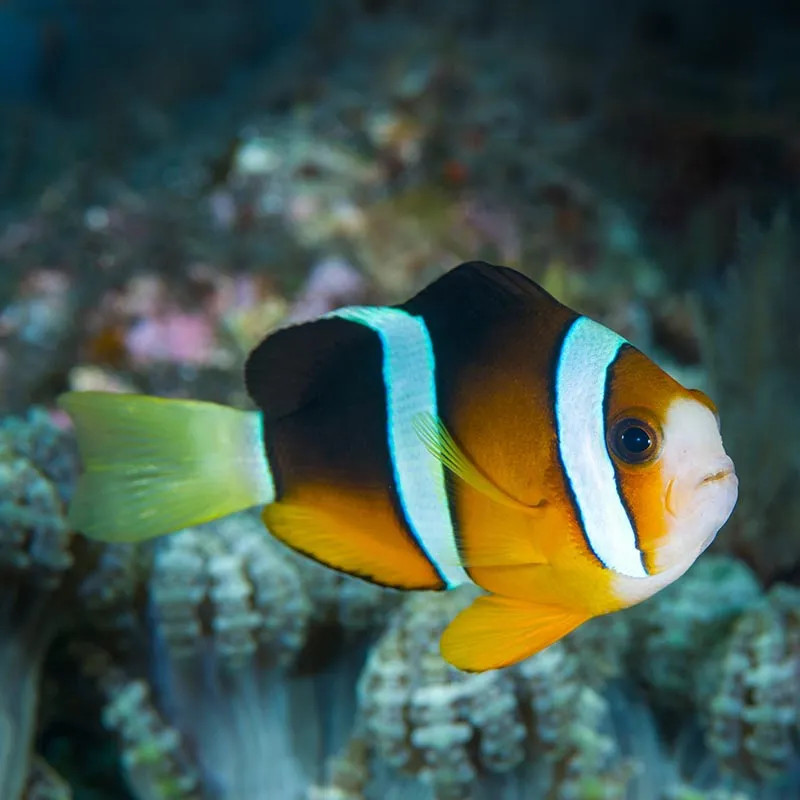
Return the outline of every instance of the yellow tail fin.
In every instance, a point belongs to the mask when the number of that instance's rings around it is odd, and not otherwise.
[[[61,396],[58,403],[74,420],[83,470],[68,516],[73,527],[91,537],[109,541],[139,541],[218,518],[255,505],[273,502],[274,484],[263,446],[261,414],[204,402],[98,392],[73,392]]]

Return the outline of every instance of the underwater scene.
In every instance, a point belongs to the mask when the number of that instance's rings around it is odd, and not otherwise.
[[[771,0],[541,0],[2,0],[0,4],[0,800],[800,800],[800,7]]]

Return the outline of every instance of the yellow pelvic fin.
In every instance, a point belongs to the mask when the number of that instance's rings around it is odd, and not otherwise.
[[[569,633],[589,618],[586,613],[553,605],[537,604],[495,595],[481,596],[454,618],[441,637],[440,650],[446,660],[463,671],[478,672],[505,667],[522,660],[544,649]]]
[[[242,411],[212,403],[100,392],[72,392],[59,397],[59,404],[74,421],[83,470],[69,513],[71,526],[91,537],[108,541],[139,541],[214,519],[274,499],[274,486],[264,451],[260,413]]]
[[[462,451],[449,432],[441,419],[429,413],[421,413],[415,417],[413,423],[417,434],[431,454],[436,458],[448,469],[466,483],[489,498],[500,504],[528,514],[535,514],[543,508],[545,500],[529,506],[513,497],[481,472],[471,459]]]
[[[265,524],[272,535],[294,549],[330,567],[382,585],[405,589],[442,589],[442,581],[427,559],[408,544],[401,531],[381,530],[381,524],[375,519],[367,518],[361,523],[369,529],[360,528],[358,512],[351,510],[347,518],[341,519],[339,514],[327,512],[301,504],[282,501],[264,508],[262,515]]]

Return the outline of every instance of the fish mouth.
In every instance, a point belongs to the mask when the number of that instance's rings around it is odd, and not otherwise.
[[[732,460],[728,458],[713,471],[709,473],[700,481],[700,485],[712,484],[726,479],[732,476],[736,477],[734,467]]]

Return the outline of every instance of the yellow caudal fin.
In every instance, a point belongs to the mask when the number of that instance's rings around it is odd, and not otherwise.
[[[494,595],[480,597],[454,618],[441,637],[440,647],[443,657],[457,668],[469,672],[479,672],[508,666],[539,652],[568,634],[588,619],[586,613],[551,605],[536,604]]]
[[[529,514],[537,514],[545,503],[541,502],[532,505],[528,505],[516,499],[486,476],[480,470],[460,448],[447,429],[441,419],[430,414],[421,413],[414,418],[415,431],[429,452],[449,470],[476,490],[498,503]]]
[[[69,513],[71,526],[90,537],[110,541],[139,541],[217,518],[274,499],[274,486],[264,451],[260,414],[203,402],[98,392],[72,392],[61,396],[58,403],[74,421],[83,469]]]

